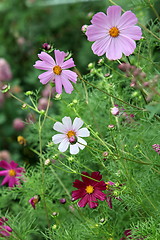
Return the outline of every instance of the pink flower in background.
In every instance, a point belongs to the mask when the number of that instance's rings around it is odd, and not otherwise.
[[[71,58],[66,61],[64,61],[65,58],[67,54],[65,52],[57,50],[54,50],[55,60],[48,54],[46,52],[42,52],[37,56],[43,61],[37,60],[34,66],[36,69],[46,70],[46,72],[39,75],[38,78],[39,78],[41,83],[43,84],[47,84],[50,81],[55,83],[56,91],[59,94],[63,93],[62,92],[62,86],[63,86],[66,93],[70,93],[73,91],[73,87],[70,81],[76,83],[77,79],[77,74],[74,72],[67,69],[75,66],[73,59]]]
[[[81,198],[82,199],[78,202],[78,206],[81,207],[85,207],[88,202],[89,207],[91,208],[95,208],[98,206],[97,199],[104,201],[106,197],[106,194],[105,194],[101,191],[106,190],[106,185],[104,181],[100,181],[102,178],[102,174],[101,176],[99,172],[92,172],[92,174],[90,175],[86,172],[82,172],[83,175],[85,175],[85,176],[81,176],[83,181],[77,180],[73,183],[73,187],[78,188],[78,190],[72,191],[72,199],[73,201]],[[93,179],[90,179],[91,178]]]
[[[7,81],[11,80],[12,76],[12,72],[11,71],[10,66],[6,60],[2,58],[0,58],[0,82]]]
[[[39,195],[35,195],[35,196],[30,199],[29,200],[30,205],[31,204],[34,209],[35,209],[36,204],[40,201],[40,196]]]
[[[56,122],[53,127],[53,129],[61,133],[62,134],[57,134],[52,137],[52,141],[56,144],[60,143],[59,148],[58,146],[59,151],[64,152],[68,149],[69,145],[70,147],[70,153],[73,154],[77,154],[79,151],[79,149],[83,150],[87,144],[87,142],[83,139],[80,137],[86,137],[90,136],[90,133],[88,129],[86,128],[81,128],[84,122],[79,118],[76,117],[73,122],[73,125],[70,117],[65,117],[62,119],[62,123],[60,122]]]
[[[0,236],[3,237],[8,237],[12,234],[9,234],[13,231],[12,230],[9,226],[4,225],[7,220],[8,222],[8,219],[4,217],[3,217],[1,218],[0,219]]]
[[[135,25],[138,21],[134,13],[127,11],[121,16],[121,10],[122,10],[120,6],[110,6],[107,10],[107,14],[100,12],[94,15],[91,21],[92,25],[88,26],[86,33],[87,37],[90,42],[94,41],[94,44],[92,46],[93,53],[99,56],[106,54],[106,57],[110,60],[116,60],[122,58],[122,53],[127,56],[133,53],[136,47],[136,44],[134,40],[140,40],[142,35],[141,28]]]
[[[5,177],[2,182],[1,185],[3,185],[7,183],[8,183],[8,186],[12,188],[13,187],[16,185],[20,185],[20,177],[21,177],[23,172],[25,171],[24,168],[18,167],[18,164],[13,161],[12,161],[9,163],[3,160],[1,161],[0,162],[0,167],[5,169],[7,170],[1,170],[0,172],[0,176],[5,176]]]
[[[112,115],[117,116],[119,113],[119,108],[117,107],[113,107],[112,109],[111,107],[111,111]]]
[[[25,125],[24,121],[20,118],[15,118],[13,122],[13,127],[14,129],[19,131],[24,129]]]

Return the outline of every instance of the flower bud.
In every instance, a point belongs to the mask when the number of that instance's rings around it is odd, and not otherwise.
[[[13,127],[14,129],[19,131],[23,129],[24,129],[25,125],[21,118],[18,118],[14,119],[13,123]]]
[[[47,43],[43,43],[42,45],[42,49],[47,50],[45,51],[49,51],[51,49],[51,45]]]
[[[119,113],[119,109],[117,107],[113,107],[112,109],[111,107],[111,113],[115,116],[117,116]]]
[[[12,76],[12,72],[11,71],[10,66],[6,60],[2,58],[0,58],[0,82],[7,81],[11,80]]]
[[[65,204],[66,203],[66,199],[64,198],[63,198],[59,200],[61,204]]]
[[[84,34],[87,30],[88,25],[83,25],[81,28],[81,30]]]
[[[48,105],[48,99],[46,98],[40,98],[38,104],[38,110],[46,110]],[[51,103],[50,104],[51,106]]]

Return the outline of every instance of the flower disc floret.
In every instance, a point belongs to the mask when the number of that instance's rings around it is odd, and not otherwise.
[[[60,122],[56,122],[53,127],[53,129],[61,133],[59,134],[57,134],[52,137],[52,141],[56,144],[60,143],[58,148],[60,152],[65,152],[68,148],[69,146],[70,150],[70,153],[73,154],[77,154],[79,151],[79,149],[83,150],[87,144],[87,142],[82,138],[90,136],[90,133],[87,128],[81,128],[84,122],[79,118],[76,117],[72,124],[72,121],[70,117],[65,117],[62,119],[62,123]]]
[[[65,92],[70,94],[73,90],[73,87],[71,83],[72,82],[76,83],[77,79],[77,74],[69,69],[75,66],[73,59],[71,58],[65,61],[65,57],[68,55],[65,52],[57,50],[54,50],[55,60],[47,53],[46,52],[42,52],[37,56],[41,59],[37,61],[36,62],[34,66],[34,67],[38,69],[44,70],[47,71],[43,73],[38,76],[39,79],[42,84],[48,84],[46,83],[51,82],[55,83],[56,92],[59,94],[63,93],[62,92],[62,87],[64,87]]]
[[[92,25],[87,26],[86,36],[89,41],[93,42],[92,49],[94,53],[99,56],[106,54],[106,57],[110,60],[116,60],[122,58],[122,53],[127,56],[133,53],[136,47],[135,40],[140,40],[142,36],[141,28],[135,25],[138,20],[135,15],[135,14],[130,11],[126,11],[125,13],[121,15],[121,10],[122,10],[120,6],[111,6],[107,9],[106,14],[102,12],[96,13],[93,17],[91,21]]]

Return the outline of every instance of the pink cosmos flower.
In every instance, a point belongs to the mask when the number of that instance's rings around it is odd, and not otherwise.
[[[29,200],[30,205],[31,204],[34,209],[35,209],[36,204],[40,201],[40,196],[39,195],[35,195],[35,196],[30,199]]]
[[[7,220],[8,222],[8,219],[4,217],[3,217],[1,218],[0,219],[0,236],[3,237],[7,237],[11,235],[10,232],[12,232],[12,229],[8,226],[4,225]]]
[[[92,25],[88,26],[86,33],[87,37],[89,41],[95,41],[92,47],[94,54],[101,56],[106,53],[106,57],[110,60],[116,60],[121,58],[123,53],[127,56],[133,53],[136,47],[136,44],[134,40],[140,40],[142,35],[141,28],[135,25],[138,21],[134,13],[127,11],[121,16],[121,6],[110,6],[107,10],[107,14],[100,12],[94,15],[91,21]]]
[[[119,113],[119,108],[117,107],[113,107],[112,109],[111,107],[111,111],[112,115],[117,116]]]
[[[61,133],[62,134],[57,134],[52,137],[52,141],[56,144],[60,143],[59,147],[58,148],[60,152],[65,152],[68,148],[70,145],[70,153],[73,154],[77,154],[79,151],[79,149],[83,150],[87,144],[87,142],[83,139],[80,137],[86,137],[90,136],[90,133],[87,128],[81,128],[84,122],[79,118],[76,117],[73,122],[73,125],[70,117],[65,117],[62,119],[62,123],[60,122],[56,122],[53,127],[53,129]]]
[[[5,176],[5,177],[2,182],[1,185],[3,185],[7,183],[8,183],[8,186],[12,188],[13,187],[16,185],[20,185],[20,177],[22,176],[21,172],[22,173],[24,172],[24,168],[18,167],[18,164],[13,161],[12,161],[9,163],[3,160],[1,161],[0,162],[0,167],[5,169],[7,170],[4,170],[0,171],[0,176]]]
[[[73,59],[71,58],[66,61],[64,61],[65,58],[67,54],[65,52],[57,50],[54,50],[55,60],[48,54],[46,52],[42,52],[37,56],[43,61],[37,60],[34,66],[34,67],[38,69],[45,70],[48,72],[43,73],[38,76],[39,79],[42,84],[46,84],[50,81],[55,83],[56,91],[59,94],[63,93],[62,92],[62,86],[63,86],[66,93],[70,93],[73,91],[73,87],[70,81],[76,83],[77,79],[77,74],[74,72],[66,69],[76,66],[75,65]]]
[[[78,206],[81,207],[85,207],[88,202],[89,207],[91,208],[95,208],[98,206],[97,199],[104,201],[106,197],[106,194],[105,194],[101,191],[106,190],[106,185],[104,181],[100,181],[102,178],[102,174],[101,176],[99,172],[92,172],[92,174],[90,175],[86,172],[82,172],[83,175],[85,175],[85,176],[81,176],[83,181],[77,180],[73,183],[73,187],[78,188],[78,190],[72,191],[72,199],[73,201],[78,199],[80,198],[82,199],[78,202]],[[91,177],[93,179],[90,179]],[[90,178],[88,178],[89,176]]]

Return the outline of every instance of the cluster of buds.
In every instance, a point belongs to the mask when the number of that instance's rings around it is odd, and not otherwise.
[[[156,144],[152,145],[152,147],[160,156],[160,145],[159,144]]]
[[[111,114],[117,117],[123,117],[123,119],[124,119],[126,123],[131,123],[135,120],[132,119],[135,117],[134,114],[130,114],[126,113],[125,109],[124,108],[120,108],[116,103],[114,106],[114,107],[111,108]]]

